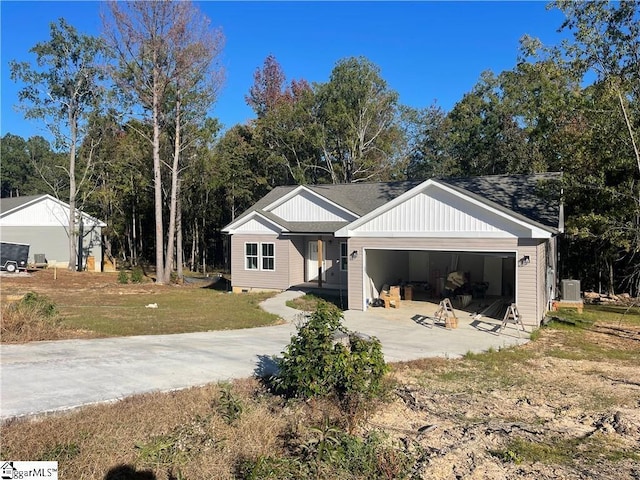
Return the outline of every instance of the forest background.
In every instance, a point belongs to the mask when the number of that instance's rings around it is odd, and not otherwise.
[[[19,101],[25,115],[46,125],[54,141],[37,136],[26,139],[8,132],[2,139],[1,197],[49,193],[105,221],[105,249],[107,254],[133,265],[149,263],[155,266],[159,283],[167,283],[174,271],[181,277],[183,264],[194,271],[226,266],[226,240],[219,230],[277,185],[416,180],[438,177],[513,174],[562,171],[566,229],[560,241],[560,278],[580,278],[584,289],[640,295],[640,5],[635,2],[554,2],[548,7],[562,11],[566,21],[558,27],[569,35],[560,45],[545,45],[533,37],[522,37],[517,64],[509,71],[483,73],[475,85],[448,112],[436,104],[421,110],[400,104],[399,96],[384,80],[379,67],[364,56],[339,59],[325,83],[286,78],[285,69],[272,54],[257,68],[246,101],[255,114],[251,120],[224,130],[218,120],[207,115],[225,81],[220,59],[225,38],[191,2],[106,2],[103,11],[103,33],[98,38],[80,33],[62,18],[51,24],[51,40],[33,45],[33,62],[11,62],[12,78],[24,84]],[[74,259],[78,225],[71,216],[69,247]]]

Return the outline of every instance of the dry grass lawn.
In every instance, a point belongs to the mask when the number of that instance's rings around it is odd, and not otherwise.
[[[260,304],[269,294],[232,295],[212,281],[181,285],[156,285],[147,278],[142,284],[119,284],[117,273],[95,273],[83,272],[71,273],[65,270],[46,269],[29,274],[4,275],[0,278],[2,307],[2,342],[17,342],[71,338],[82,338],[179,333],[262,326],[278,323],[278,318],[258,308]],[[30,321],[22,316],[11,315],[10,305],[29,292],[33,292],[46,297],[56,306],[60,316],[47,322]]]
[[[556,323],[535,333],[533,342],[521,347],[452,360],[431,359],[392,366],[388,398],[370,409],[360,425],[357,438],[368,439],[375,431],[383,439],[375,469],[360,450],[344,459],[360,443],[343,439],[334,444],[332,435],[346,425],[336,409],[328,402],[286,402],[266,392],[256,379],[235,382],[225,398],[225,386],[213,385],[166,394],[151,394],[129,398],[117,403],[87,407],[56,416],[11,422],[2,426],[2,459],[58,460],[61,478],[86,479],[159,479],[310,478],[533,479],[640,479],[640,315],[599,314],[599,322],[574,325]],[[325,446],[327,455],[319,460],[319,446]],[[290,473],[306,471],[307,476]]]

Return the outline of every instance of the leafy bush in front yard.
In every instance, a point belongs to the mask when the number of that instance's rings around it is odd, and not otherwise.
[[[297,335],[293,337],[281,358],[277,359],[278,372],[271,381],[276,392],[288,398],[310,399],[317,397],[333,397],[347,416],[351,428],[366,402],[375,398],[382,392],[383,378],[388,368],[385,362],[379,340],[348,331],[342,324],[342,312],[334,305],[321,301],[316,309],[305,322],[298,327]]]

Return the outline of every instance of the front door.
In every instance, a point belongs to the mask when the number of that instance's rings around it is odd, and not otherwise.
[[[308,243],[306,282],[318,281],[318,240],[308,241]],[[326,263],[326,244],[322,241],[322,262],[321,266],[322,270],[322,282],[326,281],[326,271],[325,267]]]

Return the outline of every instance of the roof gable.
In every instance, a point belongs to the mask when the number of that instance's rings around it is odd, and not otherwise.
[[[302,185],[264,208],[264,210],[270,212],[280,218],[287,222],[328,222],[351,221],[355,220],[357,216],[345,208],[321,195],[303,186]]]
[[[1,207],[0,220],[0,226],[62,226],[67,227],[69,223],[69,211],[70,209],[68,204],[50,195],[47,194],[43,195],[20,197],[4,198],[0,200]],[[94,226],[103,227],[107,225],[105,223],[79,210],[81,213],[84,225],[90,227]]]
[[[422,236],[459,237],[525,237],[546,238],[551,236],[551,231],[538,224],[499,207],[489,200],[477,198],[437,180],[427,180],[418,186],[336,232],[336,236],[389,236],[394,237],[407,236],[418,237]]]
[[[288,230],[284,225],[276,221],[278,219],[264,211],[254,211],[240,218],[228,225],[223,231],[231,234],[240,233],[249,233],[253,234],[274,233],[279,234]]]

